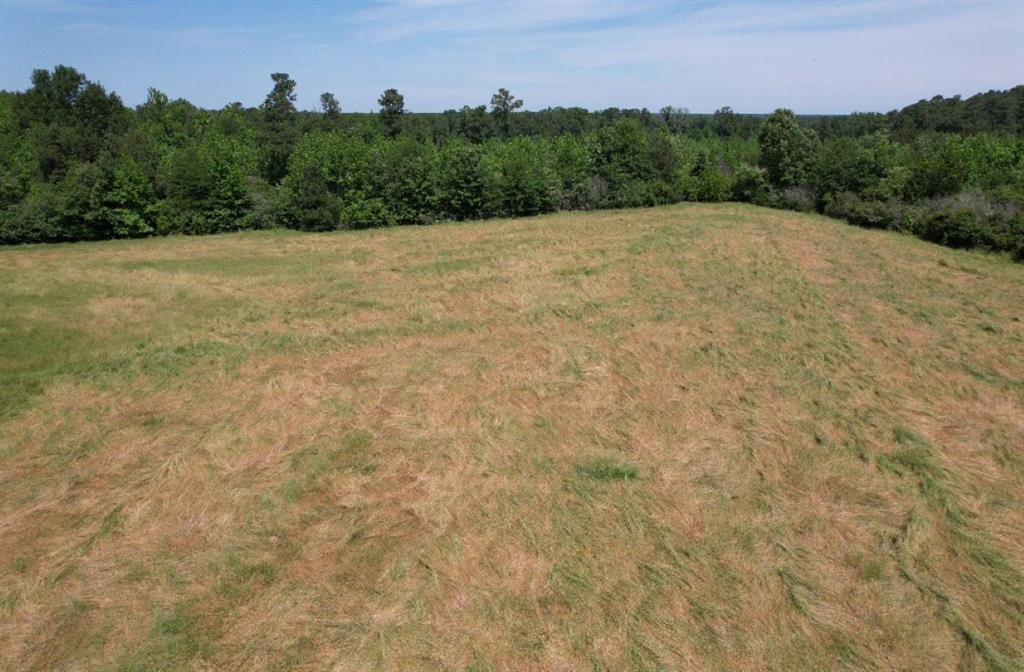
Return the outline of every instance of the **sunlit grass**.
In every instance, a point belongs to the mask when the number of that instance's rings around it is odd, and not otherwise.
[[[538,218],[313,235],[278,232],[2,249],[0,264],[0,670],[133,670],[560,670],[793,669],[1016,670],[1024,663],[1024,456],[1024,268],[998,256],[950,250],[893,234],[856,229],[825,218],[730,204],[550,215]]]

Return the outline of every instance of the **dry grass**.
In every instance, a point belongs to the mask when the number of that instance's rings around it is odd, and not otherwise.
[[[327,235],[270,233],[0,250],[0,670],[928,670],[1016,670],[1024,660],[1024,268],[997,257],[949,250],[812,216],[727,205],[678,207]]]

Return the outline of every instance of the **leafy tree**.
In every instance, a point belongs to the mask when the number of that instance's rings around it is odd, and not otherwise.
[[[378,98],[378,104],[380,107],[379,115],[386,134],[390,137],[395,137],[401,132],[405,113],[404,102],[404,98],[395,88],[389,88]]]
[[[806,182],[816,154],[818,139],[814,132],[801,126],[792,111],[785,109],[778,109],[763,124],[757,136],[761,151],[761,165],[765,167],[770,182],[777,187],[797,186]]]
[[[373,193],[377,194],[390,212],[387,221],[399,224],[424,224],[432,222],[436,218],[435,211],[438,196],[437,151],[432,143],[420,142],[410,137],[400,137],[379,143],[373,162]]]
[[[458,134],[473,143],[481,143],[487,138],[489,131],[489,123],[486,106],[482,105],[475,107],[463,106],[459,112],[458,125]]]
[[[916,140],[912,148],[913,154],[912,168],[908,186],[912,199],[931,198],[954,194],[967,184],[969,178],[970,160],[965,144],[956,136],[922,136]]]
[[[340,104],[334,94],[329,92],[325,92],[320,95],[321,108],[324,114],[330,119],[335,119],[340,115],[341,109]]]
[[[738,121],[736,113],[728,106],[724,106],[714,112],[714,132],[721,137],[733,137],[738,135]]]
[[[586,138],[576,135],[563,135],[556,138],[553,142],[552,150],[555,170],[560,182],[559,187],[560,209],[577,209],[584,210],[598,207],[607,194],[604,193],[605,183],[596,176],[593,156],[594,150],[592,138]]]
[[[153,233],[156,213],[156,199],[153,187],[138,164],[129,158],[121,162],[115,169],[111,186],[106,195],[106,203],[109,208],[114,235],[121,237],[134,237]]]
[[[262,119],[261,147],[263,151],[262,161],[264,177],[272,183],[278,183],[286,173],[288,160],[298,136],[297,123],[297,112],[294,102],[296,98],[295,90],[296,82],[285,73],[271,73],[274,85],[261,107]]]
[[[164,161],[158,183],[166,196],[160,204],[157,220],[157,229],[163,233],[214,233],[248,228],[248,218],[252,204],[247,178],[254,173],[257,165],[257,157],[251,145],[239,139],[226,136],[211,127],[201,136],[182,148],[172,151]]]
[[[442,214],[447,218],[459,220],[483,217],[493,212],[493,206],[496,178],[480,146],[471,144],[461,140],[456,140],[447,144],[441,152],[439,159],[439,200]]]
[[[491,112],[496,121],[496,125],[504,137],[510,137],[512,128],[512,113],[523,106],[523,101],[515,97],[506,88],[499,88],[498,92],[493,95],[491,99]]]
[[[849,137],[831,140],[821,146],[813,168],[813,182],[817,190],[822,196],[847,192],[863,194],[873,198],[889,199],[902,196],[907,176],[905,167],[909,162],[909,157],[905,149],[893,142],[884,134],[877,134],[859,138]]]
[[[294,228],[320,230],[352,226],[349,215],[358,215],[359,223],[368,221],[366,211],[360,204],[373,196],[373,165],[370,145],[360,137],[334,132],[314,132],[302,137],[291,159],[288,176],[282,182],[285,225]]]
[[[665,126],[670,132],[675,133],[681,132],[685,125],[685,120],[688,112],[685,108],[670,106],[665,106],[660,109],[659,113]]]
[[[339,228],[341,224],[341,201],[336,194],[332,193],[331,185],[323,172],[311,163],[303,166],[300,173],[294,174],[296,179],[289,184],[289,194],[288,211],[289,223],[293,228],[312,231],[325,231]]]
[[[0,210],[16,204],[28,194],[34,182],[42,180],[37,159],[37,152],[30,138],[21,132],[15,118],[13,97],[3,95],[0,99]]]
[[[74,68],[60,65],[51,72],[44,69],[35,70],[32,75],[32,86],[18,102],[19,126],[28,129],[38,154],[39,164],[44,177],[58,180],[73,163],[95,161],[112,137],[124,131],[128,119],[127,112],[118,96],[113,93],[108,94],[101,85],[90,81]]]
[[[656,175],[652,156],[650,135],[637,120],[627,118],[619,120],[599,133],[595,150],[595,162],[598,175],[607,183],[610,204],[619,207],[631,207],[655,204],[655,200],[652,178]]]
[[[559,200],[559,180],[547,141],[524,138],[516,138],[505,142],[490,142],[486,147],[489,159],[494,167],[497,200],[494,204],[498,213],[511,216],[533,215],[554,210]]]

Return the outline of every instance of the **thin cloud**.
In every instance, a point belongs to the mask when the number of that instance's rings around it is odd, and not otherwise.
[[[560,2],[545,2],[537,0],[519,0],[503,3],[449,2],[418,1],[418,2],[398,2],[361,11],[350,18],[352,24],[362,29],[367,38],[377,41],[396,41],[435,33],[456,34],[476,34],[498,32],[517,32],[535,30],[568,24],[589,23],[640,15],[651,5],[641,2],[622,2],[587,0],[564,0]]]

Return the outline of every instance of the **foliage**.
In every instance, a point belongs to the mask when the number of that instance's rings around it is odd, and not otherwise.
[[[262,154],[261,159],[263,176],[272,183],[278,183],[286,172],[288,160],[297,138],[295,95],[296,82],[285,73],[275,73],[271,75],[274,84],[273,89],[268,94],[262,108],[262,122],[260,143]]]
[[[780,108],[772,114],[761,127],[758,134],[758,140],[761,152],[761,164],[767,171],[768,180],[775,186],[781,188],[796,186],[804,183],[809,175],[814,157],[817,150],[818,138],[814,132],[801,126],[792,111]]]
[[[498,92],[491,97],[491,112],[496,120],[496,125],[504,137],[510,137],[512,130],[512,113],[523,106],[523,101],[515,97],[506,88],[499,88]]]
[[[404,98],[395,88],[389,88],[379,97],[378,102],[380,109],[379,113],[382,124],[386,134],[391,137],[397,136],[401,132],[403,116],[405,113],[404,102]]]
[[[333,92],[320,95],[322,113],[296,110],[296,82],[285,73],[272,73],[273,87],[257,110],[235,103],[216,111],[203,110],[150,88],[146,102],[133,110],[72,67],[34,71],[29,89],[21,93],[0,92],[0,243],[97,239],[178,233],[206,233],[281,226],[309,230],[429,223],[439,220],[539,214],[555,210],[645,206],[687,200],[713,202],[729,199],[843,217],[858,225],[905,231],[945,245],[983,247],[1015,253],[1021,249],[1020,213],[1024,208],[1024,86],[965,99],[934,98],[893,113],[804,118],[782,109],[765,118],[736,112],[726,105],[711,115],[695,115],[682,108],[586,110],[572,107],[523,112],[523,102],[502,87],[486,105],[467,106],[440,114],[410,114],[395,88],[381,94],[379,114],[343,113]]]

